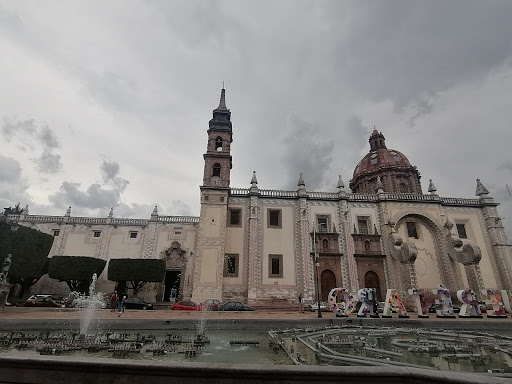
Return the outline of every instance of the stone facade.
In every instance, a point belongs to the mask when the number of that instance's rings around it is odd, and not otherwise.
[[[199,217],[159,216],[156,207],[149,219],[117,219],[111,211],[107,218],[72,217],[70,208],[64,216],[10,215],[18,223],[54,235],[55,239],[50,255],[90,256],[109,260],[115,258],[162,258],[166,260],[166,279],[161,283],[150,284],[138,294],[147,301],[167,301],[172,288],[176,289],[181,297],[201,302],[206,299],[236,300],[251,304],[295,303],[300,293],[307,301],[316,301],[318,275],[320,296],[325,300],[331,288],[344,287],[355,291],[363,287],[375,287],[381,300],[387,288],[395,288],[404,293],[410,288],[433,288],[442,284],[451,290],[491,288],[512,289],[512,252],[494,201],[481,183],[477,182],[477,199],[439,197],[431,181],[428,195],[421,192],[419,173],[401,152],[386,149],[383,135],[375,131],[370,138],[371,151],[366,163],[357,166],[351,186],[366,193],[347,193],[340,176],[334,192],[307,192],[305,178],[301,174],[296,191],[259,189],[255,172],[252,177],[250,188],[231,188],[230,183],[232,127],[223,89],[220,102],[209,123]],[[33,287],[32,292],[65,293],[68,286],[44,277]],[[115,288],[114,282],[107,281],[106,270],[98,279],[98,290],[108,292]],[[382,151],[379,165],[371,168],[372,152]],[[398,180],[410,180],[401,188]]]

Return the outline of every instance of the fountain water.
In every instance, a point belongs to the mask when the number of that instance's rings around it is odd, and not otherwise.
[[[101,308],[105,308],[105,298],[103,293],[95,293],[96,285],[97,275],[95,272],[92,276],[92,281],[89,288],[89,296],[78,294],[74,302],[74,306],[80,309],[80,334],[86,335],[93,317],[96,310]]]

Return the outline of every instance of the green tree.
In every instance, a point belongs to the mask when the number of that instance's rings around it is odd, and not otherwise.
[[[105,268],[106,260],[91,257],[81,256],[53,256],[50,260],[48,271],[49,277],[57,280],[66,282],[71,291],[74,291],[89,295],[89,287],[92,281],[92,277],[95,272],[99,276]]]
[[[37,230],[21,226],[14,232],[11,230],[11,226],[4,221],[0,221],[0,265],[8,254],[12,254],[12,263],[8,275],[8,282],[12,284],[20,284],[22,288],[19,296],[23,296],[28,292],[28,288],[39,280],[48,270],[48,256],[54,240],[53,236],[41,232]]]
[[[134,295],[136,295],[144,286],[148,282],[162,282],[165,277],[165,260],[161,259],[126,259],[112,259],[109,261],[108,272],[108,279],[112,281],[121,282],[130,282]]]

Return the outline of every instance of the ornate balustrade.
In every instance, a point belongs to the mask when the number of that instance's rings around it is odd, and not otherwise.
[[[99,218],[79,217],[69,217],[68,219],[68,223],[73,224],[99,225],[103,225],[108,223],[106,218]]]
[[[200,218],[199,217],[191,216],[159,216],[157,221],[168,223],[198,223]]]
[[[233,196],[245,196],[249,194],[250,189],[248,188],[231,188],[230,193]]]
[[[149,220],[145,219],[141,219],[121,218],[114,218],[111,220],[111,224],[116,225],[127,225],[140,226],[144,226],[148,225]]]
[[[456,206],[463,205],[479,206],[483,204],[482,203],[479,199],[459,198],[454,198],[440,197],[442,204],[447,205],[458,205]]]
[[[338,200],[340,195],[336,192],[307,192],[308,198],[313,199],[331,200],[333,199]]]

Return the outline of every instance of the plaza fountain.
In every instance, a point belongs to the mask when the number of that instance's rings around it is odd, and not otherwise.
[[[103,293],[96,293],[96,287],[97,275],[95,272],[92,276],[92,281],[89,288],[89,295],[81,294],[74,294],[75,298],[72,304],[81,311],[79,315],[80,323],[80,334],[86,335],[89,329],[92,320],[93,320],[96,309],[97,310],[105,307],[105,298]]]

